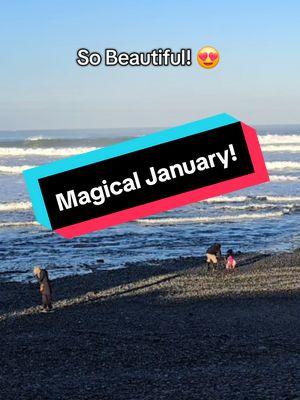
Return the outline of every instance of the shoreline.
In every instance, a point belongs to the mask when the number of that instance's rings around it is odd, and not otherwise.
[[[99,259],[97,263],[91,264],[84,263],[77,266],[86,270],[86,272],[70,274],[56,277],[51,276],[51,272],[55,271],[56,265],[52,266],[46,266],[52,282],[58,281],[62,279],[78,278],[87,275],[113,271],[119,271],[130,268],[141,268],[149,266],[156,266],[160,265],[163,269],[165,264],[169,267],[178,269],[184,260],[187,260],[189,264],[199,265],[204,267],[206,258],[205,254],[200,256],[182,256],[171,258],[170,257],[164,258],[159,258],[147,259],[139,261],[128,261],[118,266],[111,266],[105,267],[105,260],[106,259]],[[19,271],[10,270],[8,271],[0,271],[0,285],[4,284],[23,285],[34,284],[36,281],[33,276],[29,279],[19,280],[10,280],[7,278],[2,278],[8,275],[27,274],[32,272],[33,266],[31,270]],[[272,254],[268,251],[246,252],[238,251],[236,253],[242,262],[242,267],[244,263],[243,258],[247,259],[249,257],[266,257]],[[296,248],[297,249],[283,250],[278,250],[273,252],[272,255],[280,257],[286,254],[288,255],[300,252],[300,249]],[[66,266],[66,269],[73,267],[71,266]],[[103,265],[104,267],[99,268],[99,265]]]
[[[118,285],[120,283],[128,283],[132,280],[143,279],[162,274],[187,271],[192,269],[204,277],[210,275],[206,271],[206,256],[201,256],[197,257],[193,256],[187,257],[183,257],[160,259],[150,259],[145,261],[127,262],[120,267],[104,269],[99,269],[94,265],[86,265],[89,272],[82,274],[68,275],[51,279],[51,270],[48,270],[50,279],[54,290],[53,300],[60,300],[81,293],[83,289],[77,290],[76,287],[85,288],[87,292],[104,289],[106,288],[105,282],[111,282]],[[39,305],[40,300],[37,281],[33,278],[29,281],[12,281],[0,280],[0,312],[8,308],[11,310],[15,307],[25,307],[28,303],[31,308],[34,304]],[[300,264],[300,249],[288,252],[280,252],[272,254],[268,253],[256,253],[252,252],[244,253],[240,252],[236,257],[238,268],[232,273],[235,275],[249,272],[253,269],[268,269],[274,267],[278,260],[286,259],[286,257],[299,259]],[[216,276],[223,277],[228,275],[222,262],[220,269],[216,272]],[[16,294],[22,293],[21,297]]]

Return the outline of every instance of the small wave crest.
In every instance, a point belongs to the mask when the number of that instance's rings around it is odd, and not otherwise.
[[[248,214],[230,215],[217,216],[207,217],[185,217],[163,218],[158,218],[138,219],[137,222],[141,224],[150,225],[170,225],[192,223],[213,223],[228,222],[228,223],[237,221],[246,220],[260,219],[277,218],[282,217],[285,213],[281,211],[277,211],[279,212],[259,213]]]
[[[232,203],[251,202],[256,201],[263,202],[261,201],[268,202],[276,203],[289,202],[296,202],[300,201],[300,197],[296,196],[230,196],[218,196],[220,197],[209,198],[211,199],[204,200],[204,202],[211,203]]]
[[[278,208],[277,205],[273,204],[256,204],[250,203],[245,205],[241,204],[230,205],[224,204],[217,205],[217,203],[214,207],[214,209],[231,210],[231,211],[242,210],[262,210]]]
[[[7,212],[18,211],[27,210],[31,209],[31,203],[29,202],[12,202],[10,203],[0,203],[0,212]]]
[[[0,228],[14,227],[33,226],[39,225],[38,222],[34,221],[26,221],[22,222],[0,222]]]
[[[271,182],[295,182],[299,180],[300,179],[296,176],[278,175],[270,175],[270,178]]]
[[[300,152],[300,145],[294,144],[296,145],[264,145],[262,146],[262,150],[265,152],[285,152],[295,153]]]
[[[24,140],[27,142],[32,142],[44,140],[46,140],[49,138],[42,136],[44,135],[39,135],[35,136],[29,137]]]
[[[300,197],[298,196],[268,196],[266,197],[267,201],[276,203],[277,202],[283,203],[284,202],[298,202],[300,201]]]
[[[270,134],[266,135],[259,135],[259,141],[261,145],[268,144],[274,145],[275,144],[300,144],[300,135],[275,135]]]
[[[29,169],[35,167],[33,166],[28,165],[16,166],[6,166],[0,165],[0,174],[21,174],[24,170]]]
[[[96,147],[81,147],[59,148],[52,147],[48,148],[29,148],[7,147],[0,147],[0,156],[45,156],[69,156],[83,153],[91,151],[96,149]]]
[[[296,161],[272,161],[270,162],[266,162],[267,169],[270,171],[277,170],[299,170],[300,168],[300,162]]]

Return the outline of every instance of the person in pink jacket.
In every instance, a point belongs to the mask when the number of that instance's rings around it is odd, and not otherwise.
[[[230,250],[232,249],[228,250],[227,254],[226,263],[226,270],[234,270],[236,267],[236,260],[234,259],[234,255],[232,250]]]

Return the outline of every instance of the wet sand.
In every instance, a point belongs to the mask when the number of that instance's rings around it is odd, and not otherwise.
[[[240,267],[235,273],[227,274],[223,271],[207,273],[202,258],[185,258],[161,261],[155,260],[129,266],[125,269],[97,272],[87,275],[54,280],[54,311],[48,314],[42,313],[37,285],[0,282],[0,348],[1,354],[0,399],[76,399],[127,400],[170,399],[174,400],[213,399],[300,399],[300,251],[294,253],[275,255],[241,255],[238,260]]]

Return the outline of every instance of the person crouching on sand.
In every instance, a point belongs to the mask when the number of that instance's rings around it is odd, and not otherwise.
[[[236,267],[236,260],[234,258],[234,254],[232,249],[230,249],[227,251],[226,258],[226,269],[227,271],[234,270]]]
[[[215,243],[207,249],[206,255],[207,257],[207,270],[210,270],[212,267],[212,270],[216,270],[218,267],[218,261],[221,257],[221,244],[217,243]]]
[[[51,284],[49,279],[47,270],[45,269],[41,269],[40,266],[36,266],[33,271],[34,276],[36,277],[40,285],[40,292],[42,296],[42,300],[43,308],[46,311],[50,311],[52,308],[52,291]]]

